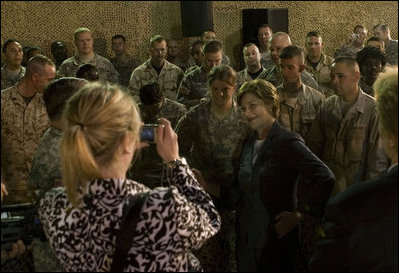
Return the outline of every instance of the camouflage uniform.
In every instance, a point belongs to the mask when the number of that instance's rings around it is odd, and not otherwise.
[[[24,76],[26,71],[26,68],[21,66],[20,72],[16,75],[12,75],[4,66],[1,69],[1,90],[3,90],[9,87],[13,86],[19,82]]]
[[[279,95],[280,107],[280,115],[278,119],[279,123],[286,129],[300,134],[304,139],[309,131],[316,116],[317,112],[325,98],[322,93],[306,85],[303,84],[297,98],[296,104],[292,106],[287,103],[287,94],[282,85],[278,86],[277,89]],[[306,268],[309,260],[309,256],[312,254],[315,235],[319,225],[320,220],[316,217],[308,216],[302,220],[300,229],[301,235],[300,248],[297,259],[297,268],[301,266]],[[309,195],[311,192],[310,186],[305,183],[303,179],[298,181],[297,187],[298,205],[300,211],[307,211],[309,206],[308,205]]]
[[[111,61],[112,64],[119,74],[120,84],[127,87],[129,86],[129,83],[130,77],[135,68],[137,68],[140,64],[141,63],[130,54],[127,54],[125,58],[121,60],[117,58],[112,58]]]
[[[101,56],[95,53],[93,59],[88,62],[83,62],[80,60],[78,54],[65,60],[61,65],[57,72],[57,78],[66,77],[76,77],[76,74],[80,66],[86,63],[94,64],[98,70],[100,80],[107,81],[114,83],[119,83],[119,77],[118,73],[115,69],[111,62],[107,59]]]
[[[364,181],[369,179],[375,177],[386,170],[388,163],[387,158],[383,150],[378,129],[378,114],[376,108],[376,103],[374,98],[366,94],[359,88],[359,94],[354,104],[350,107],[344,117],[341,113],[341,98],[336,95],[329,96],[321,106],[317,115],[308,134],[307,141],[307,145],[315,154],[319,156],[335,175],[336,181],[333,195],[341,192],[356,181]]]
[[[363,45],[361,48],[356,48],[352,45],[343,45],[341,48],[336,50],[334,54],[334,59],[345,56],[349,57],[356,58],[357,52],[361,51],[364,47]]]
[[[273,66],[274,65],[272,60],[271,59],[270,51],[269,50],[267,51],[262,53],[261,51],[260,55],[261,53],[261,63],[264,68],[267,69]]]
[[[201,171],[208,185],[207,191],[211,193],[222,219],[222,225],[221,229],[216,236],[212,237],[202,248],[193,254],[198,257],[206,272],[231,272],[236,270],[235,263],[235,245],[234,214],[220,207],[220,199],[214,195],[216,190],[222,186],[227,188],[234,181],[238,167],[242,144],[249,130],[244,119],[241,111],[235,101],[230,113],[226,118],[219,120],[211,111],[211,101],[206,101],[191,109],[179,122],[177,129],[180,152],[184,156],[186,156],[191,166]]]
[[[199,66],[195,64],[192,66],[188,67],[184,73],[184,76],[190,73],[199,67]]]
[[[32,161],[40,139],[45,131],[49,126],[49,121],[43,101],[42,94],[37,93],[27,106],[22,96],[17,92],[17,85],[1,91],[1,164],[2,176],[9,194],[3,202],[7,204],[29,202],[31,201],[27,194],[27,183]]]
[[[180,85],[178,95],[178,101],[184,104],[189,109],[194,106],[198,104],[202,98],[206,96],[208,92],[208,84],[207,80],[208,72],[202,67],[198,67],[190,73],[185,75]]]
[[[62,134],[62,130],[51,126],[44,134],[39,143],[38,148],[36,151],[35,156],[32,162],[32,167],[29,176],[29,189],[35,190],[39,190],[40,192],[38,197],[42,197],[43,194],[52,188],[56,179],[61,181],[61,165],[59,152],[59,148],[61,141]]]
[[[282,74],[278,66],[275,65],[265,70],[258,76],[258,79],[262,79],[268,81],[274,85],[276,87],[282,84],[283,83],[283,79]],[[305,71],[301,71],[301,77],[302,83],[307,85],[321,92],[316,80],[312,77],[312,75]]]
[[[391,64],[392,65],[398,65],[398,40],[394,40],[390,39],[388,44],[386,46],[386,57],[387,63]]]
[[[140,101],[139,96],[139,91],[141,87],[151,83],[156,82],[160,85],[160,87],[164,92],[165,97],[170,99],[176,101],[178,88],[183,77],[183,71],[178,67],[172,64],[165,60],[161,71],[159,76],[156,71],[151,64],[151,60],[149,59],[141,65],[134,70],[130,78],[129,88],[137,103]]]
[[[297,133],[301,135],[305,140],[305,138],[311,127],[313,121],[316,116],[317,111],[322,103],[325,99],[324,95],[320,92],[304,84],[303,83],[301,89],[297,97],[296,105],[289,105],[287,102],[287,97],[288,95],[283,86],[283,85],[278,86],[277,89],[279,95],[280,107],[280,114],[278,118],[279,123],[286,129]]]
[[[231,62],[229,57],[223,52],[222,55],[222,62],[221,62],[222,64],[231,65]]]
[[[35,272],[63,272],[65,271],[50,246],[49,241],[42,242],[40,239],[34,238],[32,244],[33,263],[34,263]]]
[[[333,94],[334,94],[332,89],[331,86],[331,77],[330,75],[332,63],[333,63],[334,59],[322,53],[321,58],[315,70],[314,68],[313,68],[307,56],[306,59],[305,63],[306,69],[306,71],[312,75],[316,80],[320,88],[320,89],[324,94],[327,97]]]
[[[183,73],[187,68],[187,64],[188,63],[184,62],[184,60],[179,57],[175,57],[177,58],[173,61],[175,62],[171,62],[169,59],[168,61],[173,64],[177,66],[181,69],[182,69]]]
[[[246,82],[254,80],[248,72],[248,69],[246,68],[238,72],[237,73],[237,89],[241,89],[239,88]],[[262,70],[261,74],[265,69],[262,64],[261,70]],[[260,73],[258,76],[259,77]]]
[[[56,179],[61,180],[61,165],[59,151],[59,147],[61,142],[62,130],[51,126],[43,135],[40,141],[33,160],[31,171],[29,175],[29,190],[38,190],[36,197],[41,198],[44,194],[46,192],[52,188]],[[32,245],[33,260],[36,272],[62,272],[63,269],[57,258],[51,249],[48,242],[42,242],[38,239],[34,239]]]
[[[159,186],[164,186],[168,185],[166,169],[163,174],[163,163],[157,152],[156,145],[152,144],[148,147],[141,150],[136,157],[134,163],[130,168],[128,172],[128,178],[139,182],[152,189]],[[184,105],[166,98],[159,112],[150,116],[145,112],[141,103],[139,103],[140,112],[144,123],[148,123],[155,124],[159,118],[163,117],[169,120],[171,123],[172,128],[175,128],[180,118],[186,114],[186,109]]]

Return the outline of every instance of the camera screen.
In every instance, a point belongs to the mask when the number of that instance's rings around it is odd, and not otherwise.
[[[154,127],[145,127],[145,125],[142,129],[141,134],[141,141],[145,141],[154,143],[155,142],[155,138]]]

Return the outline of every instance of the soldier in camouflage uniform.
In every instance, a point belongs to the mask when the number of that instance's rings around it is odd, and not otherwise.
[[[23,52],[22,47],[18,41],[12,39],[8,39],[3,45],[2,49],[4,57],[5,63],[1,70],[1,90],[5,89],[9,87],[13,86],[23,78],[25,74],[26,69],[23,67],[21,65],[23,57]]]
[[[185,75],[179,88],[178,101],[184,104],[189,109],[194,106],[198,104],[202,98],[206,96],[208,92],[208,82],[207,80],[208,74],[213,67],[221,64],[222,60],[222,53],[223,45],[218,41],[213,40],[205,43],[203,50],[204,50],[204,55],[203,64],[199,67],[198,67],[188,74]]]
[[[30,202],[31,200],[27,193],[27,186],[29,173],[31,169],[31,165],[38,143],[44,132],[49,126],[49,121],[41,94],[45,88],[55,77],[55,65],[51,60],[42,55],[37,55],[30,60],[27,65],[26,75],[20,83],[1,92],[1,171],[2,179],[6,184],[9,195],[5,198],[4,203],[8,204]]]
[[[90,63],[96,66],[99,72],[100,80],[107,81],[114,83],[119,83],[119,75],[112,64],[109,60],[99,55],[93,51],[93,39],[92,34],[90,29],[86,28],[79,28],[75,30],[74,37],[75,44],[77,51],[77,55],[74,56],[67,59],[62,63],[57,72],[57,77],[76,77],[76,74],[80,66],[86,63]]]
[[[169,99],[165,97],[157,82],[143,86],[140,90],[140,98],[141,102],[138,104],[142,118],[142,121],[146,124],[157,124],[159,118],[165,118],[170,121],[172,128],[175,128],[179,119],[186,114],[186,110],[185,106]],[[146,147],[141,150],[136,157],[134,163],[129,170],[127,176],[132,179],[141,183],[152,189],[159,186],[168,186],[167,175],[164,165],[156,150],[156,145],[152,144],[148,147]]]
[[[210,42],[208,41],[216,40],[216,33],[212,30],[206,30],[202,32],[201,37],[202,41],[205,43]],[[222,59],[221,63],[224,64],[230,65],[231,62],[229,57],[223,52],[222,53]]]
[[[258,48],[255,44],[251,43],[249,43],[244,46],[243,51],[243,55],[244,61],[246,65],[246,68],[238,72],[237,74],[238,90],[245,82],[250,81],[256,79],[264,69],[264,68],[261,63],[261,55]]]
[[[374,35],[385,43],[385,49],[387,62],[391,65],[398,65],[398,40],[393,40],[390,35],[390,30],[388,26],[384,24],[379,24],[373,27]]]
[[[45,103],[47,113],[50,120],[50,128],[47,129],[40,141],[33,160],[32,163],[32,167],[29,176],[29,189],[34,190],[38,193],[37,197],[41,198],[43,194],[59,183],[61,179],[61,166],[59,152],[59,147],[61,140],[62,132],[65,126],[65,124],[62,118],[62,112],[65,107],[67,99],[70,97],[84,85],[89,82],[87,80],[70,77],[65,77],[56,80],[49,84],[43,94],[43,98]]]
[[[324,42],[320,34],[316,31],[312,31],[307,33],[305,47],[306,45],[307,54],[305,59],[306,71],[312,75],[316,80],[321,90],[324,94],[327,97],[333,94],[331,86],[331,79],[330,74],[331,70],[331,66],[334,59],[332,57],[328,56],[322,52],[324,46]]]
[[[263,24],[258,27],[258,35],[259,49],[261,56],[261,62],[262,66],[266,69],[272,66],[273,64],[271,57],[269,46],[269,42],[271,35],[272,37],[273,32],[271,28],[268,24]]]
[[[169,39],[167,42],[168,53],[167,54],[167,60],[171,63],[177,66],[183,70],[183,72],[187,69],[187,65],[185,61],[181,58],[179,54],[180,52],[180,48],[179,43],[177,40],[173,39]]]
[[[283,83],[276,88],[279,96],[280,113],[277,119],[281,126],[288,130],[299,134],[305,139],[320,106],[325,99],[325,97],[321,92],[310,87],[302,83],[301,78],[301,73],[305,68],[303,50],[299,47],[291,45],[280,50],[279,55],[283,78]],[[297,267],[306,268],[313,250],[314,241],[316,237],[316,232],[320,226],[321,217],[316,217],[309,215],[302,220],[300,231],[301,235],[300,249],[297,255]],[[298,205],[299,211],[306,212],[309,206],[307,197],[312,190],[304,180],[299,180],[297,186]]]
[[[367,30],[364,26],[360,25],[356,25],[354,29],[354,33],[352,33],[351,37],[349,37],[345,44],[339,49],[336,50],[334,54],[334,58],[343,57],[349,57],[356,58],[356,56],[357,52],[358,52],[364,48],[364,45],[365,39],[367,35]]]
[[[145,62],[134,70],[130,78],[129,88],[131,93],[136,101],[136,102],[140,102],[139,91],[141,87],[154,82],[158,83],[166,98],[176,101],[178,88],[180,84],[184,74],[180,68],[173,64],[172,64],[165,59],[167,52],[167,46],[165,38],[160,35],[155,35],[150,40],[149,50],[150,58]]]
[[[210,239],[200,250],[193,253],[199,259],[206,272],[232,272],[236,270],[234,250],[235,246],[234,214],[221,206],[220,193],[221,186],[228,187],[235,179],[242,144],[249,130],[244,119],[241,111],[232,96],[236,89],[236,74],[232,68],[226,65],[221,65],[213,68],[209,73],[208,80],[211,92],[211,99],[200,104],[191,109],[178,123],[177,131],[180,151],[188,160],[191,166],[196,169],[195,173],[212,197],[222,218],[222,227],[218,234]]]
[[[204,42],[201,40],[196,40],[191,44],[190,49],[190,57],[188,61],[187,62],[187,70],[185,71],[185,75],[189,74],[191,72],[202,65],[204,59],[204,55],[203,48]]]
[[[291,40],[289,35],[283,32],[278,32],[272,35],[270,42],[271,58],[274,64],[274,65],[263,71],[258,77],[259,78],[270,82],[276,87],[283,83],[283,79],[282,74],[279,65],[279,51],[283,48],[291,45]],[[301,79],[303,83],[319,91],[319,87],[315,79],[306,71],[301,71]]]
[[[386,170],[388,165],[387,158],[382,148],[380,136],[378,129],[378,116],[374,98],[364,93],[358,86],[358,81],[360,78],[360,73],[358,65],[355,60],[346,57],[336,58],[332,66],[332,85],[336,95],[329,96],[321,106],[309,132],[307,138],[307,146],[329,167],[336,177],[336,181],[333,195],[343,191],[350,185],[358,181],[364,181],[377,176]]]
[[[59,150],[62,134],[65,124],[62,118],[62,113],[65,107],[67,99],[73,95],[77,91],[89,81],[82,79],[72,78],[61,78],[48,85],[43,95],[47,113],[50,119],[51,126],[44,134],[40,141],[33,160],[31,171],[29,177],[29,190],[34,191],[32,193],[38,200],[50,189],[57,186],[62,186],[61,177],[61,166]],[[62,272],[63,268],[49,246],[48,242],[43,242],[35,238],[32,245],[32,250],[35,269],[38,272]]]
[[[325,97],[321,92],[310,87],[302,83],[300,74],[305,68],[303,51],[300,47],[294,46],[289,46],[280,50],[280,66],[282,70],[283,79],[283,83],[276,88],[279,95],[280,109],[280,114],[278,118],[279,123],[286,129],[298,133],[305,139],[307,134],[311,127],[313,121],[321,104],[325,99]]]
[[[126,40],[124,36],[120,34],[118,34],[112,37],[112,49],[115,53],[115,57],[111,59],[111,62],[115,68],[118,72],[120,77],[120,84],[127,87],[129,86],[130,77],[135,68],[137,68],[141,63],[130,54],[126,50]]]

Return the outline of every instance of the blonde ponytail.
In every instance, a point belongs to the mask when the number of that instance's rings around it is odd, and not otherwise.
[[[138,139],[140,123],[140,118],[137,106],[133,99],[126,92],[122,91],[120,86],[107,83],[91,83],[86,85],[74,95],[69,100],[63,116],[67,122],[67,127],[64,132],[60,148],[61,154],[61,163],[63,180],[67,190],[68,198],[74,207],[79,207],[80,202],[79,195],[85,192],[79,193],[79,190],[84,190],[87,182],[97,178],[102,178],[100,166],[114,166],[118,162],[115,157],[117,148],[126,133],[135,143]]]

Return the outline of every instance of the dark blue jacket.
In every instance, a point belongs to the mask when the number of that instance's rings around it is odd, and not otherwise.
[[[299,211],[309,215],[321,218],[324,214],[324,209],[334,184],[334,175],[322,161],[307,148],[302,138],[297,134],[285,129],[275,121],[267,138],[260,148],[257,160],[253,165],[253,149],[256,138],[256,133],[245,142],[242,152],[240,166],[237,182],[231,187],[222,191],[223,198],[228,201],[231,208],[237,210],[238,244],[248,244],[247,248],[257,248],[265,249],[265,259],[274,263],[273,265],[265,265],[263,270],[286,270],[283,264],[291,264],[292,261],[281,261],[289,256],[288,252],[291,252],[294,259],[299,237],[298,230],[295,229],[281,239],[277,239],[274,227],[276,215],[283,211],[292,211],[297,210],[297,186],[300,181],[308,184],[306,203],[307,211]],[[266,256],[273,252],[273,257]]]
[[[317,243],[310,265],[310,271],[326,271],[335,272],[342,271],[379,272],[383,271],[392,272],[398,272],[398,167],[397,165],[388,172],[374,179],[354,184],[334,198],[330,200],[327,206],[324,226],[326,236]]]

